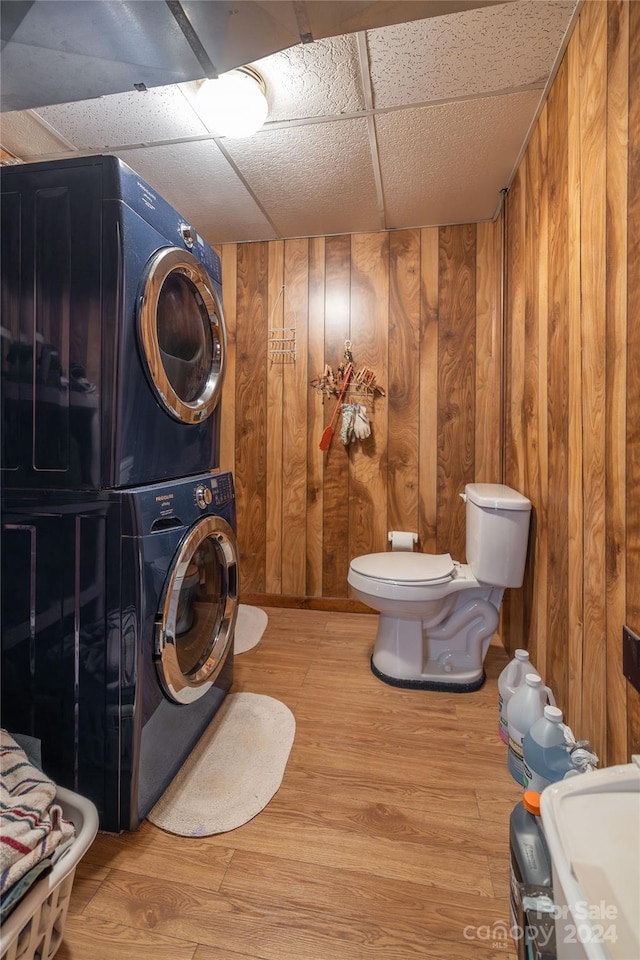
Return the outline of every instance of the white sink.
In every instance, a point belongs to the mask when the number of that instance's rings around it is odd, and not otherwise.
[[[640,960],[640,757],[634,757],[631,764],[614,766],[586,773],[548,786],[541,795],[541,815],[552,863],[558,960]]]

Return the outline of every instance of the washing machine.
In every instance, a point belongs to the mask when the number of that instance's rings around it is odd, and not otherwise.
[[[234,633],[239,585],[233,478],[229,472],[217,472],[125,490],[93,493],[50,492],[45,506],[34,493],[4,498],[2,522],[2,727],[41,740],[42,767],[56,782],[92,799],[99,810],[101,830],[134,829],[167,787],[220,706],[232,682]]]
[[[221,271],[219,257],[192,226],[127,165],[114,156],[92,156],[9,166],[1,170],[1,409],[1,481],[4,489],[95,490],[127,487],[201,473],[219,466],[220,396],[224,379],[226,334],[221,305]]]

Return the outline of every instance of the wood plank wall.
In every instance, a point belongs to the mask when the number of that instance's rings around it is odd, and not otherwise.
[[[500,480],[500,395],[501,353],[499,264],[502,223],[230,245],[222,247],[224,303],[229,335],[229,365],[223,401],[222,466],[235,471],[242,597],[345,609],[352,606],[347,583],[348,564],[355,555],[388,549],[387,532],[392,529],[416,531],[422,551],[447,552],[464,560],[464,506],[458,495],[469,480]],[[346,339],[351,340],[356,369],[370,367],[387,394],[368,406],[373,431],[368,441],[343,446],[338,418],[331,448],[323,454],[318,443],[337,401],[325,402],[309,383],[329,364],[335,367],[343,359]],[[269,358],[268,329],[296,326],[296,354],[294,363],[279,363]]]
[[[622,624],[640,632],[640,259],[640,4],[618,1],[585,3],[556,79],[506,201],[505,386],[505,481],[530,497],[534,508],[532,547],[521,604],[510,602],[503,635],[511,649],[524,643],[552,689],[576,735],[590,739],[603,763],[623,762],[640,748],[640,695],[624,679],[622,671]]]

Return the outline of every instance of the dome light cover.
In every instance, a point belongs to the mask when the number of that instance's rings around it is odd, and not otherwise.
[[[215,79],[208,79],[201,82],[197,95],[197,105],[206,123],[217,135],[232,138],[245,138],[256,132],[265,122],[268,111],[265,82],[259,73],[252,67],[240,67],[226,73]]]

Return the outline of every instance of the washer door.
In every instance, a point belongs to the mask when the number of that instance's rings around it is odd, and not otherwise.
[[[139,301],[138,328],[141,349],[149,379],[158,399],[169,414],[180,422],[192,424],[205,420],[213,411],[219,399],[223,384],[226,352],[226,334],[221,306],[212,281],[202,264],[191,253],[175,248],[166,248],[157,252],[150,260],[143,279],[143,291]]]
[[[155,649],[159,677],[164,691],[170,700],[184,704],[193,702],[208,692],[221,670],[232,642],[237,614],[239,584],[236,538],[229,524],[220,517],[206,516],[196,523],[183,540],[169,572],[162,594],[155,629]]]

